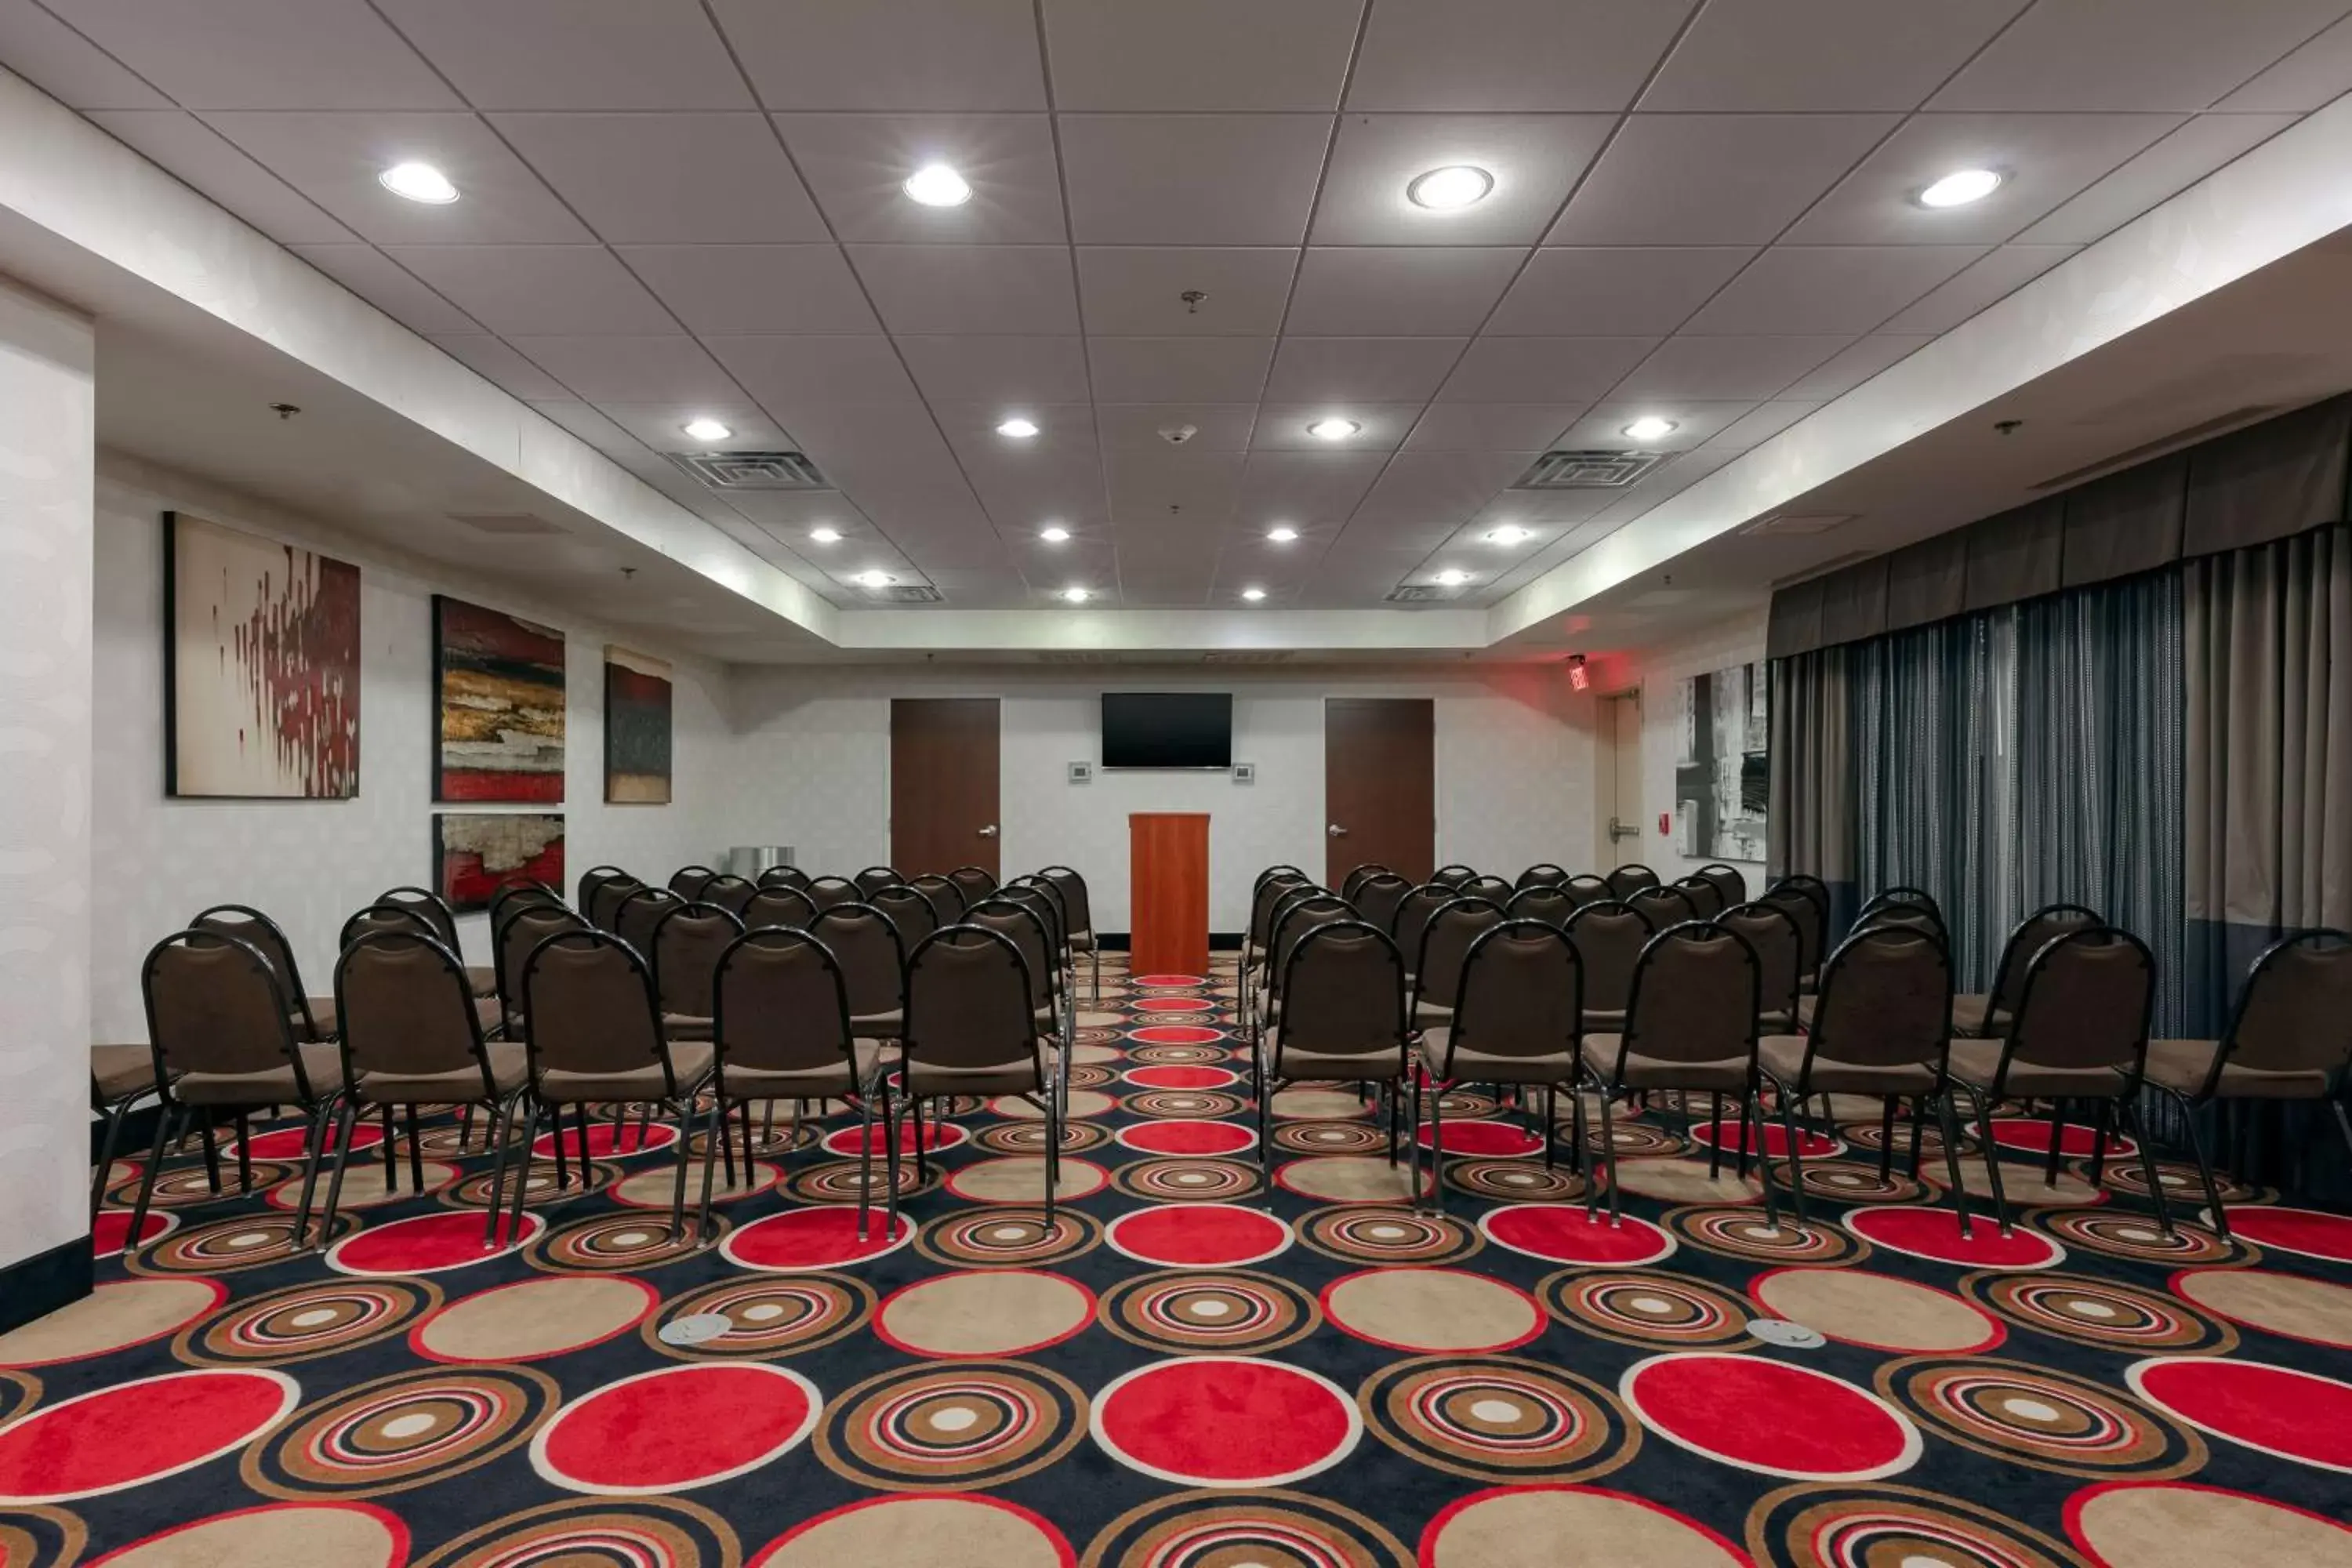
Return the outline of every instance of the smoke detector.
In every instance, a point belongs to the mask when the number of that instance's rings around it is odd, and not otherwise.
[[[1191,441],[1198,433],[1198,427],[1191,423],[1160,427],[1158,433],[1163,440],[1173,446],[1180,446]]]

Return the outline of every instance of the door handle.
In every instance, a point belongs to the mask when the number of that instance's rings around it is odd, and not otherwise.
[[[978,835],[982,837],[992,838],[998,836],[999,829],[996,825],[991,824],[978,828]]]
[[[1347,836],[1348,831],[1345,827],[1333,823],[1327,827],[1328,836],[1334,838]]]
[[[1636,825],[1628,825],[1612,816],[1607,830],[1612,842],[1629,837],[1639,837],[1642,829]]]

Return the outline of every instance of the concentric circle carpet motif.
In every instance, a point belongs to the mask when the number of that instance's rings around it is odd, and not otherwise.
[[[1456,1089],[1419,1208],[1376,1109],[1348,1085],[1286,1089],[1260,1148],[1229,956],[1208,976],[1129,976],[1109,954],[1101,1006],[1085,1009],[1056,1215],[1041,1208],[1046,1128],[1021,1100],[956,1101],[933,1123],[925,1177],[906,1172],[898,1226],[856,1235],[858,1130],[846,1116],[763,1142],[749,1177],[719,1184],[709,1246],[667,1234],[673,1130],[594,1127],[587,1184],[540,1165],[520,1233],[482,1247],[490,1153],[446,1115],[423,1123],[424,1192],[384,1184],[378,1130],[367,1126],[326,1248],[291,1249],[300,1133],[285,1122],[256,1131],[255,1193],[213,1199],[195,1157],[172,1162],[139,1254],[122,1257],[138,1159],[110,1173],[95,1295],[0,1339],[0,1564],[7,1568],[813,1568],[903,1562],[940,1568],[2352,1568],[2352,1219],[2252,1185],[2229,1185],[2234,1241],[2210,1229],[2186,1166],[2160,1167],[2182,1228],[2160,1234],[2136,1161],[2112,1161],[2096,1186],[2081,1149],[2046,1185],[2047,1123],[2022,1113],[1995,1122],[2018,1226],[1958,1236],[1937,1148],[1918,1174],[1878,1175],[1876,1116],[1808,1133],[1807,1219],[1768,1220],[1756,1172],[1708,1168],[1716,1126],[1630,1110],[1617,1123],[1622,1224],[1588,1222],[1580,1176],[1544,1162],[1535,1123],[1484,1085]]]

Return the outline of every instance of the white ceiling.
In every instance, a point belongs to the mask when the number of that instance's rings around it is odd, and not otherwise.
[[[878,566],[966,608],[1032,606],[1075,583],[1128,607],[1228,606],[1246,584],[1296,606],[1360,608],[1449,566],[1474,574],[1462,603],[1492,603],[2352,87],[2352,0],[0,0],[0,60],[839,604],[862,601],[848,574]],[[718,496],[664,461],[697,414],[730,425],[737,447],[804,449],[841,494]],[[1549,446],[1624,446],[1623,424],[1652,412],[1680,421],[1671,460],[1630,491],[1529,495],[1508,487]],[[1402,199],[1412,174],[1467,161],[1497,176],[1486,203],[1441,215]],[[2012,176],[1982,205],[1931,213],[1907,198],[1931,177],[1969,164]],[[375,172],[407,158],[445,168],[465,198],[430,208],[383,193]],[[960,167],[977,192],[961,208],[918,207],[899,183],[933,159]],[[1364,426],[1337,449],[1304,431],[1328,412]],[[1045,432],[1015,446],[992,428],[1016,412]],[[1503,521],[1538,532],[1510,550],[1479,538]],[[1287,550],[1262,537],[1277,521],[1302,531]]]

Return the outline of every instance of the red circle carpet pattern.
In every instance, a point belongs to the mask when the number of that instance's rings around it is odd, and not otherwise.
[[[2224,1181],[2234,1239],[2219,1235],[2180,1150],[2159,1149],[2177,1228],[2158,1228],[2128,1144],[2112,1142],[2103,1185],[2087,1181],[2094,1134],[2068,1126],[2062,1187],[2042,1195],[2051,1123],[2021,1105],[1994,1117],[2019,1214],[2004,1237],[1979,1198],[1973,1236],[1960,1236],[1937,1140],[1917,1174],[1878,1179],[1876,1106],[1804,1124],[1807,1215],[1769,1217],[1737,1123],[1620,1106],[1620,1222],[1588,1216],[1563,1103],[1551,1167],[1526,1108],[1472,1085],[1446,1096],[1443,1135],[1420,1130],[1421,1204],[1388,1156],[1387,1116],[1348,1084],[1285,1089],[1261,1151],[1232,955],[1205,973],[1136,976],[1108,953],[1100,1005],[1080,963],[1083,1028],[1055,1215],[1044,1213],[1045,1129],[1032,1108],[971,1097],[927,1111],[926,1174],[907,1164],[895,1226],[877,1205],[858,1235],[858,1121],[839,1110],[762,1142],[751,1182],[720,1180],[709,1238],[668,1232],[676,1129],[592,1108],[589,1182],[557,1186],[542,1138],[521,1229],[483,1245],[491,1153],[448,1112],[421,1120],[426,1192],[411,1189],[405,1125],[386,1191],[382,1129],[363,1125],[335,1233],[296,1245],[301,1128],[257,1124],[257,1191],[214,1195],[194,1146],[169,1162],[139,1251],[123,1255],[139,1161],[119,1162],[95,1228],[96,1294],[0,1337],[0,1563],[147,1568],[214,1562],[246,1568],[824,1568],[862,1562],[985,1562],[997,1568],[1556,1568],[1563,1562],[1742,1568],[2202,1568],[2226,1562],[2352,1567],[2352,1215],[2253,1170]],[[1789,1142],[1776,1110],[1756,1141],[1777,1161]],[[693,1130],[690,1199],[711,1145]]]

